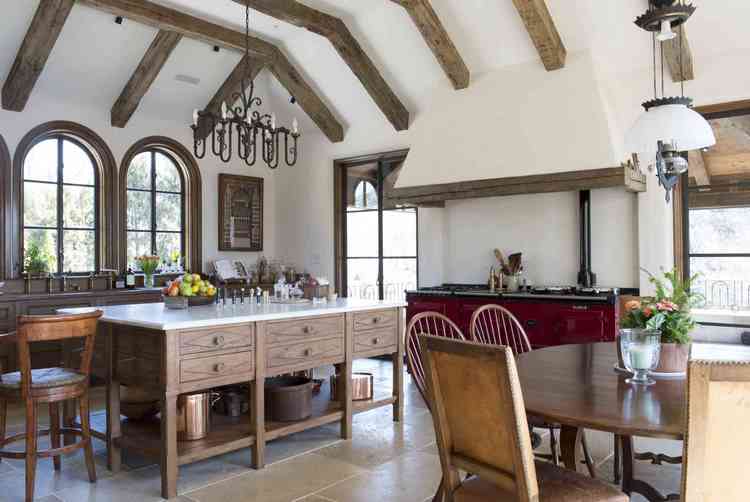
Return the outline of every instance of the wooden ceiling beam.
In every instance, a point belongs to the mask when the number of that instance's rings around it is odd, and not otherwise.
[[[567,53],[558,31],[551,16],[544,0],[512,0],[524,23],[545,67],[549,71],[557,70],[564,67]]]
[[[160,29],[131,77],[113,106],[111,110],[111,124],[115,127],[124,128],[139,105],[141,100],[153,83],[171,54],[182,38],[180,34]]]
[[[711,185],[711,178],[707,161],[702,151],[698,150],[688,151],[689,175],[695,179],[698,186],[706,186]]]
[[[456,90],[463,89],[469,86],[470,80],[470,72],[462,57],[433,8],[429,0],[391,0],[395,3],[403,7],[408,13]]]
[[[250,74],[246,77],[252,82],[265,65],[264,59],[250,57],[246,64],[246,56],[243,57],[206,106],[203,111],[218,115],[220,112],[222,103],[226,102],[230,108],[236,101],[235,96],[242,87],[246,69],[249,65]],[[199,124],[198,134],[201,139],[205,139],[211,132],[206,123],[203,122]]]
[[[164,6],[145,0],[77,0],[79,3],[159,29],[179,33],[185,37],[233,50],[244,51],[245,45],[245,34]],[[343,141],[343,127],[320,97],[314,91],[284,53],[271,43],[256,37],[251,37],[249,43],[250,53],[263,59],[269,67],[273,66],[279,73],[274,72],[278,79],[297,100],[298,104],[332,142]]]
[[[39,4],[9,73],[2,88],[2,108],[11,111],[19,111],[23,110],[56,42],[74,4],[76,0],[45,0]]]
[[[309,7],[294,0],[234,0],[235,2],[244,6],[247,1],[252,9],[287,23],[304,28],[328,39],[365,88],[373,100],[397,131],[409,129],[409,112],[390,87],[359,43],[342,20],[338,18]]]
[[[669,41],[663,42],[663,49],[665,61],[669,69],[673,82],[689,81],[695,79],[693,60],[691,49],[684,24],[677,30],[678,36],[681,32],[681,37],[679,36]]]

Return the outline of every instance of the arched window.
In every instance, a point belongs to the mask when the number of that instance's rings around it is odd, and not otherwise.
[[[140,141],[130,148],[123,159],[120,176],[121,184],[121,265],[136,268],[135,257],[146,254],[159,256],[169,262],[177,252],[184,258],[184,266],[191,270],[201,270],[201,180],[197,165],[190,152],[174,140],[161,137],[150,137]]]
[[[127,266],[133,266],[135,257],[147,254],[160,256],[166,261],[176,253],[184,257],[185,229],[183,218],[184,206],[184,180],[177,161],[165,153],[155,150],[147,150],[135,156],[128,167],[127,178]]]
[[[94,159],[81,143],[72,138],[61,135],[54,135],[36,143],[26,154],[23,169],[23,205],[22,213],[24,248],[27,253],[35,247],[48,264],[50,272],[82,272],[93,271],[99,268],[97,248],[98,208],[99,200],[97,194],[99,181]]]
[[[44,262],[51,273],[91,272],[112,266],[113,236],[114,161],[110,151],[102,139],[86,127],[70,122],[58,121],[40,125],[28,133],[20,142],[14,157],[14,179],[13,228],[18,230],[13,237],[19,240],[12,261],[17,269],[22,272],[25,254],[35,249],[38,261]]]
[[[364,180],[359,182],[355,189],[354,198],[354,207],[358,209],[376,209],[378,205],[378,196],[374,185],[368,181]]]

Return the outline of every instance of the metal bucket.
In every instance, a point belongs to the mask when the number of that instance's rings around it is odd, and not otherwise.
[[[374,392],[374,377],[372,373],[354,372],[352,375],[352,400],[355,401],[369,400],[373,398]],[[341,398],[338,394],[339,387],[337,381],[340,375],[331,375],[330,379],[331,385],[331,400],[341,400]]]
[[[196,393],[183,394],[178,396],[177,405],[177,432],[178,440],[185,441],[199,440],[207,436],[210,431],[211,411],[212,404],[218,399],[218,394],[214,392],[194,392]]]

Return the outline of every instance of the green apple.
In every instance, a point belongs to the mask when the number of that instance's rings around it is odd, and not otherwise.
[[[182,279],[184,284],[185,283],[190,284],[193,280],[193,278],[192,274],[185,274]]]

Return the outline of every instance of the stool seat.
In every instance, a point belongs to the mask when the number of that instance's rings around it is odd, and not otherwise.
[[[31,385],[32,389],[50,388],[77,384],[86,381],[87,375],[65,368],[55,367],[53,368],[35,369],[31,370]],[[20,390],[21,386],[21,374],[19,371],[0,375],[0,390]]]
[[[629,498],[613,486],[599,480],[589,478],[570,470],[557,467],[547,462],[535,461],[539,492],[539,502],[628,502]],[[517,494],[503,490],[495,484],[478,477],[464,481],[454,493],[454,502],[514,502],[518,500]]]

